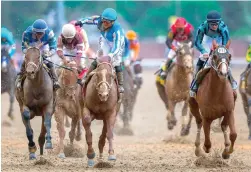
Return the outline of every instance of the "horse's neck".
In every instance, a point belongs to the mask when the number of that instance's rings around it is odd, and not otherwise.
[[[189,77],[191,74],[191,72],[190,72],[184,67],[177,64],[176,65],[174,71],[174,79],[178,81],[182,80],[182,82],[189,81]]]
[[[226,88],[229,81],[227,80],[229,79],[221,80],[219,77],[216,71],[212,68],[211,68],[208,75],[209,75],[209,79],[207,85],[209,86],[211,94],[212,93],[217,93],[221,92]]]
[[[45,78],[46,72],[44,68],[43,67],[42,65],[39,70],[37,72],[36,77],[32,80],[29,81],[33,84],[31,85],[35,84],[33,85],[38,85],[40,87],[45,84],[46,84],[45,81],[46,79]]]

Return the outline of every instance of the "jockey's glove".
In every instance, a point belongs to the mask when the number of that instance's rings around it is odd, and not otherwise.
[[[83,25],[82,21],[77,21],[75,24],[75,26],[79,26],[82,27]]]

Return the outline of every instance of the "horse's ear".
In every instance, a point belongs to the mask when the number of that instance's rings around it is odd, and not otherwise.
[[[228,59],[229,57],[229,61],[231,61],[232,57],[232,55],[230,53]]]
[[[214,39],[212,43],[213,49],[214,51],[218,46],[218,45]]]
[[[226,45],[226,48],[229,49],[231,43],[231,39],[230,41],[229,39]]]

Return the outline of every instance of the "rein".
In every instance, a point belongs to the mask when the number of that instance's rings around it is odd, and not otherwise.
[[[107,81],[102,80],[101,82],[100,80],[100,82],[96,84],[96,89],[98,89],[101,84],[105,83],[107,86],[109,91],[110,91],[113,85],[113,83],[112,81],[110,85]],[[109,66],[111,69],[113,73],[113,68],[111,64],[107,62],[101,62],[103,63],[99,63],[98,66],[99,68],[100,65],[105,64],[109,65]]]

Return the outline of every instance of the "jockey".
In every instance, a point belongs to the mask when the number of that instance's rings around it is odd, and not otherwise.
[[[177,18],[177,19],[173,25],[171,25],[170,29],[167,36],[166,43],[166,44],[169,49],[168,56],[167,54],[167,59],[165,63],[165,70],[161,70],[161,74],[160,75],[164,78],[166,77],[167,73],[167,69],[171,64],[176,55],[176,54],[178,50],[177,46],[177,42],[185,42],[183,41],[190,42],[190,41],[192,42],[192,46],[190,47],[193,47],[193,33],[192,35],[193,30],[193,26],[189,23],[183,18],[179,17],[181,18]]]
[[[123,83],[123,75],[121,63],[122,61],[122,55],[124,47],[125,42],[124,37],[124,32],[120,24],[116,21],[117,17],[117,13],[114,9],[110,8],[106,8],[103,12],[101,16],[94,16],[87,18],[82,19],[82,20],[77,22],[75,25],[83,27],[81,26],[84,24],[97,25],[97,26],[100,31],[101,35],[99,40],[99,44],[98,57],[102,54],[108,55],[111,58],[112,64],[115,68],[115,69],[117,76],[119,87],[119,92],[122,93],[124,92]],[[97,61],[95,60],[90,67],[88,71],[87,75],[93,70],[97,67]]]
[[[57,48],[57,55],[64,61],[66,61],[66,58],[72,60],[76,61],[77,64],[79,68],[79,71],[81,71],[85,68],[84,63],[80,63],[86,59],[82,58],[83,54],[88,50],[89,46],[88,39],[85,31],[80,28],[72,24],[66,24],[63,26],[61,35],[58,37]],[[65,57],[64,54],[66,54],[76,56],[76,58],[72,57]],[[78,78],[78,83],[81,84],[81,78]],[[82,47],[85,45],[85,48]],[[85,39],[85,43],[84,41]]]
[[[41,19],[39,19],[34,22],[32,26],[30,26],[23,32],[22,41],[22,52],[25,54],[27,51],[28,46],[37,46],[43,42],[43,46],[39,49],[42,51],[42,55],[44,59],[43,63],[44,62],[50,70],[49,70],[52,76],[53,82],[53,86],[54,90],[56,90],[60,87],[53,63],[46,61],[47,60],[51,61],[51,56],[55,54],[56,50],[56,39],[53,30],[49,29],[45,21]],[[21,89],[21,85],[22,79],[25,73],[25,63],[23,62],[21,67],[20,72],[18,75],[18,81],[17,86],[20,90]]]
[[[138,64],[140,65],[140,61],[138,61],[140,49],[140,44],[138,40],[137,35],[133,30],[129,30],[126,34],[126,38],[128,39],[129,45],[129,51],[130,61],[132,64],[132,66],[134,66]],[[141,79],[142,81],[142,75],[140,71],[140,73],[136,73],[136,71],[134,71],[135,77],[138,78],[142,83]]]
[[[1,29],[1,47],[7,46],[8,48],[9,46],[9,54],[11,61],[11,63],[15,64],[14,63],[14,62],[12,58],[14,54],[16,51],[16,45],[12,34],[7,28],[3,27]]]
[[[226,45],[230,38],[228,28],[226,24],[222,21],[221,16],[217,11],[210,11],[207,15],[207,20],[202,23],[199,27],[197,33],[195,43],[196,48],[199,50],[200,54],[196,69],[196,75],[199,71],[199,70],[203,68],[206,61],[209,57],[210,50],[212,45],[212,41],[215,39],[218,44]],[[191,85],[190,96],[194,97],[198,89],[198,85],[195,79],[195,77]],[[237,84],[232,75],[230,69],[229,70],[229,79],[234,90],[237,89]]]
[[[241,75],[241,82],[245,81],[246,79],[246,75],[249,70],[251,67],[251,44],[250,44],[247,50],[246,55],[246,61],[249,63],[245,70]],[[243,87],[242,88],[242,89],[246,87],[245,83]],[[239,84],[242,85],[244,84]]]

